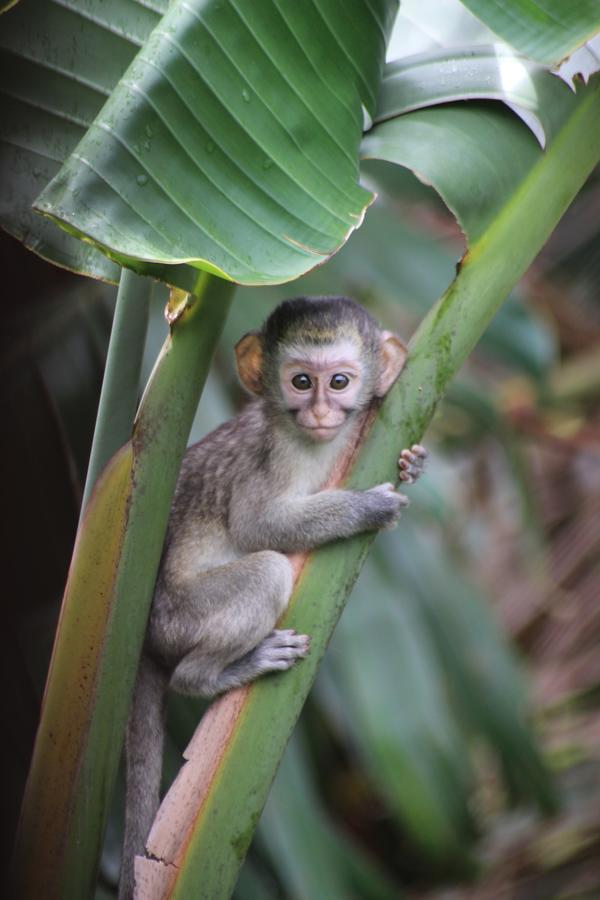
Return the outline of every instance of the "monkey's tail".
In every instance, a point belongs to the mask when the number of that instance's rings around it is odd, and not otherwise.
[[[125,747],[126,775],[126,794],[125,827],[118,900],[132,900],[134,887],[134,856],[144,854],[146,840],[159,806],[163,750],[165,735],[166,702],[168,674],[143,652],[137,675],[132,704],[127,725]]]

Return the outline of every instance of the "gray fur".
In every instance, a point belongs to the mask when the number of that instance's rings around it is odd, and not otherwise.
[[[292,569],[285,553],[310,550],[332,540],[393,525],[407,500],[386,484],[365,491],[321,490],[337,458],[355,435],[358,416],[372,398],[378,374],[377,327],[372,318],[353,302],[340,297],[317,301],[303,298],[279,306],[262,330],[263,360],[261,397],[186,452],[177,483],[127,733],[127,813],[120,900],[133,897],[133,856],[144,853],[144,843],[157,809],[163,743],[165,694],[167,684],[180,693],[210,697],[269,672],[286,669],[308,652],[308,637],[274,629],[287,606],[292,588]],[[337,316],[344,337],[357,335],[364,366],[361,391],[335,438],[322,444],[311,441],[295,424],[293,411],[286,409],[277,387],[278,367],[288,339],[297,346],[304,333],[306,345],[330,343]],[[409,458],[404,461],[406,477],[417,478],[419,462]]]
[[[133,867],[134,856],[144,852],[145,842],[158,808],[162,766],[162,751],[164,740],[166,704],[168,677],[164,670],[154,662],[149,655],[143,653],[138,672],[126,734],[126,785],[125,828],[119,897],[128,900],[133,897],[134,878]]]

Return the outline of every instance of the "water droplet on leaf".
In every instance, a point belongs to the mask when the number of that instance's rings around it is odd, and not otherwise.
[[[249,103],[250,101],[250,94],[246,88],[245,87],[242,91],[242,97],[244,101],[244,102]]]
[[[148,177],[144,174],[141,174],[137,176],[136,180],[138,184],[138,185],[142,186],[146,185],[148,181]]]

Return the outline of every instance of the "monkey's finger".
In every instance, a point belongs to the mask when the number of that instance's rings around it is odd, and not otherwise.
[[[400,480],[408,484],[412,484],[423,474],[426,456],[421,453],[414,453],[415,447],[427,454],[420,445],[413,445],[413,450],[403,450],[398,462]]]
[[[422,462],[417,460],[415,461],[411,461],[405,457],[401,457],[398,461],[398,466],[401,470],[410,471],[414,471],[421,470],[423,466]]]
[[[398,521],[400,516],[400,510],[404,509],[410,506],[411,501],[406,495],[399,492],[395,492],[395,498],[397,506],[396,513],[396,518],[383,530],[393,529],[398,525]]]
[[[413,445],[410,449],[406,448],[402,450],[400,456],[412,462],[415,462],[422,465],[428,453],[424,449],[418,445]]]
[[[411,449],[406,448],[401,451],[400,458],[405,460],[411,464],[423,467],[428,454],[427,450],[420,445],[414,444]]]
[[[425,465],[423,460],[419,459],[415,462],[411,462],[404,458],[400,458],[398,461],[398,466],[401,472],[404,471],[417,476],[423,473]]]
[[[264,639],[256,650],[258,664],[262,672],[281,671],[288,669],[295,664],[297,660],[305,657],[309,650],[309,639],[307,635],[299,635],[291,630],[274,630]]]
[[[402,450],[400,456],[399,461],[403,460],[410,464],[418,464],[420,461],[420,457],[414,453],[409,449],[407,448]]]
[[[395,494],[395,485],[391,482],[380,484],[369,489],[369,491],[373,492],[386,494],[391,493]]]
[[[410,501],[408,497],[402,493],[396,492],[395,495],[398,505],[396,516],[389,524],[383,527],[382,531],[390,531],[396,529],[399,523],[400,509],[408,507],[410,505]]]
[[[274,645],[282,645],[293,644],[300,640],[302,640],[307,637],[306,635],[298,634],[295,629],[274,629],[268,636],[268,641]]]
[[[303,651],[302,656],[308,651],[310,644],[310,636],[303,634],[299,634],[293,629],[275,629],[267,638],[270,647],[278,650],[282,648],[287,648],[296,651]]]
[[[407,496],[396,491],[396,486],[390,483],[386,483],[375,487],[369,490],[380,493],[391,494],[394,503],[399,509],[410,505],[410,501]]]
[[[410,463],[402,459],[398,461],[399,475],[400,479],[406,480],[406,476],[412,476],[415,480],[423,474],[424,469],[422,465]]]

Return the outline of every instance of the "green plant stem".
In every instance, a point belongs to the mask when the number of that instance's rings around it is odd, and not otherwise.
[[[201,391],[229,306],[233,285],[203,273],[193,296],[178,297],[170,310],[171,327],[143,397],[131,440],[110,460],[92,494],[77,537],[42,706],[41,718],[21,812],[14,862],[12,898],[22,900],[81,900],[93,894],[102,839],[120,756],[123,732],[177,474]]]
[[[82,517],[97,479],[110,458],[130,439],[134,416],[139,397],[139,381],[148,323],[149,309],[152,298],[154,284],[151,279],[141,277],[127,269],[122,269],[114,314],[110,339],[92,446],[81,508]]]

